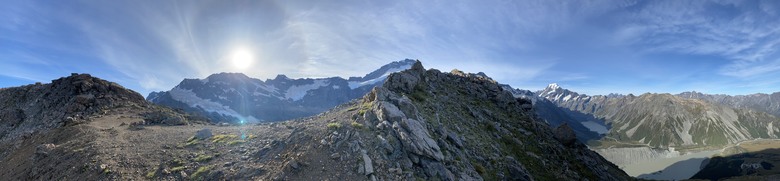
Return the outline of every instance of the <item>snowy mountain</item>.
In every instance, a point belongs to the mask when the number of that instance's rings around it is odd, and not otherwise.
[[[775,125],[780,124],[780,119],[768,113],[749,109],[745,109],[711,101],[705,101],[667,94],[655,94],[647,93],[639,96],[629,95],[590,96],[578,93],[562,88],[556,84],[552,84],[543,90],[536,92],[537,95],[551,101],[564,110],[590,118],[596,118],[592,120],[584,120],[580,117],[572,116],[588,128],[607,125],[611,125],[602,141],[614,142],[639,145],[645,145],[658,148],[676,147],[681,146],[695,147],[734,144],[741,141],[759,138],[778,138],[780,131]]]
[[[204,79],[186,79],[169,91],[153,92],[147,96],[147,100],[151,102],[181,109],[208,117],[217,122],[254,122],[279,121],[311,116],[353,99],[361,97],[377,85],[381,85],[389,74],[411,68],[415,60],[406,59],[388,64],[362,77],[352,77],[345,79],[340,77],[320,78],[313,79],[309,78],[291,79],[284,75],[279,75],[273,79],[261,80],[249,77],[240,73],[220,73],[211,75]]]
[[[557,127],[563,124],[568,124],[576,134],[577,138],[583,142],[587,142],[589,140],[597,140],[610,129],[603,122],[605,121],[589,119],[588,117],[576,112],[558,107],[555,103],[545,98],[539,96],[535,93],[529,90],[515,89],[507,85],[503,85],[503,88],[510,91],[514,97],[531,100],[534,111],[538,117],[542,119],[552,127]],[[594,123],[602,123],[600,124],[592,124]]]

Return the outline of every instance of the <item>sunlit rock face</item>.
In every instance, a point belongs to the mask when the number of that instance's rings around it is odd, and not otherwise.
[[[210,118],[215,122],[237,123],[241,121],[252,122],[281,121],[315,115],[333,107],[364,95],[374,87],[381,85],[389,74],[411,68],[414,60],[407,59],[402,61],[392,62],[362,77],[352,77],[345,79],[340,77],[320,78],[307,78],[291,79],[284,75],[279,75],[273,79],[261,80],[249,77],[240,73],[222,73],[214,74],[204,79],[185,79],[179,85],[168,91],[150,93],[147,97],[148,101],[155,103],[185,110],[185,111],[202,115]]]

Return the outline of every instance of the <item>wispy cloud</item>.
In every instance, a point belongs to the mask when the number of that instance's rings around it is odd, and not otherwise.
[[[625,11],[626,16],[623,22],[628,25],[621,28],[621,35],[636,38],[630,39],[630,43],[637,44],[646,50],[654,52],[676,52],[683,53],[722,56],[732,62],[721,67],[720,74],[745,78],[780,69],[777,52],[780,45],[780,21],[775,21],[778,17],[777,10],[780,6],[775,2],[767,1],[649,1],[636,5],[637,11]]]
[[[351,0],[334,2],[290,1],[137,1],[116,2],[100,1],[50,2],[19,1],[0,8],[0,40],[5,50],[0,50],[0,75],[39,80],[71,72],[91,72],[112,78],[124,85],[142,92],[170,89],[183,78],[204,77],[212,73],[243,71],[252,77],[271,78],[278,74],[286,74],[291,77],[359,76],[391,61],[412,58],[423,60],[427,67],[448,71],[455,68],[471,72],[485,72],[503,83],[540,88],[551,82],[566,82],[573,85],[590,86],[590,90],[604,90],[603,84],[628,85],[641,80],[654,87],[636,87],[658,90],[674,87],[723,83],[715,79],[738,83],[767,82],[780,68],[780,23],[779,4],[774,1],[658,1],[609,0],[579,1],[552,0],[508,1],[494,0],[480,1],[442,0],[418,1],[369,1]],[[248,69],[236,69],[229,64],[228,55],[237,48],[248,48],[255,54],[256,62]],[[780,88],[776,83],[764,86]]]

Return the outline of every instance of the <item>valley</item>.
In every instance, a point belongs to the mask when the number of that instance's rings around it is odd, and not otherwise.
[[[550,84],[546,89],[534,92],[530,96],[538,96],[551,102],[558,107],[545,106],[544,104],[535,105],[536,112],[547,120],[565,119],[567,124],[582,125],[578,131],[601,135],[599,137],[580,139],[588,143],[589,147],[634,177],[648,179],[673,180],[688,179],[700,172],[711,172],[715,168],[724,169],[722,165],[709,169],[704,169],[711,159],[725,160],[713,157],[733,152],[744,153],[760,151],[755,149],[749,151],[739,146],[755,147],[759,143],[778,138],[779,130],[775,127],[780,121],[773,113],[763,112],[768,109],[750,109],[756,105],[773,105],[770,95],[762,94],[743,96],[710,95],[689,92],[676,95],[647,93],[638,96],[613,94],[606,96],[599,95],[589,96],[565,89],[556,84]],[[780,148],[779,144],[766,143],[760,148]],[[549,112],[554,112],[556,108],[562,110],[557,113],[568,114],[550,116]],[[731,176],[756,173],[735,171]],[[547,121],[553,125],[562,124],[558,121]],[[758,155],[771,155],[770,151]],[[605,131],[606,126],[610,127]]]

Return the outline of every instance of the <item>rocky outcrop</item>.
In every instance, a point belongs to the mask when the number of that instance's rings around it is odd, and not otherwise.
[[[57,79],[48,84],[35,84],[19,87],[0,89],[0,139],[14,139],[21,135],[64,126],[78,124],[88,121],[92,115],[98,114],[107,109],[122,106],[143,106],[147,104],[143,97],[139,94],[115,83],[96,78],[88,74],[74,74],[70,76]]]
[[[370,175],[378,180],[399,180],[416,178],[426,180],[545,180],[549,179],[570,180],[622,180],[631,179],[625,173],[577,141],[574,132],[566,125],[553,132],[545,123],[537,121],[529,108],[530,100],[518,99],[484,74],[470,74],[455,70],[450,73],[443,73],[437,70],[425,70],[420,62],[416,62],[410,70],[390,75],[384,85],[371,91],[356,107],[362,107],[358,119],[365,121],[375,136],[366,147],[381,148],[379,152],[369,152],[364,158],[372,158],[372,168],[391,168],[386,171],[379,169]],[[398,176],[398,172],[410,174]]]

